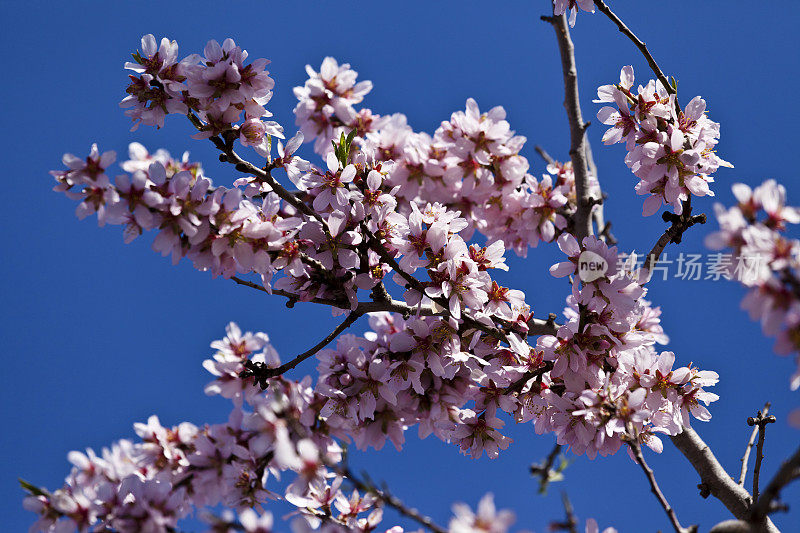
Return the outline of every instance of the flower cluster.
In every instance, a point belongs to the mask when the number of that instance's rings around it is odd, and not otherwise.
[[[663,447],[657,433],[674,435],[690,424],[690,415],[704,421],[711,419],[705,406],[719,397],[702,389],[719,381],[716,373],[688,367],[673,368],[675,357],[672,352],[657,352],[652,345],[667,341],[660,325],[660,310],[645,300],[644,273],[619,267],[617,250],[594,237],[586,237],[580,245],[570,234],[559,237],[559,246],[569,259],[553,266],[550,272],[555,276],[579,276],[584,262],[591,259],[605,264],[608,269],[599,276],[583,277],[583,284],[575,281],[565,314],[568,320],[555,336],[540,336],[536,347],[544,361],[552,361],[553,369],[542,381],[532,384],[524,399],[521,420],[534,420],[537,432],[555,432],[560,444],[569,445],[573,453],[593,456],[615,453],[625,441],[637,439],[659,453]],[[629,264],[636,264],[633,255]]]
[[[335,348],[319,353],[317,392],[327,400],[322,411],[329,426],[339,428],[355,441],[359,448],[382,447],[387,437],[400,450],[406,429],[418,424],[420,438],[430,435],[457,444],[466,453],[478,458],[485,451],[489,457],[497,457],[499,450],[507,448],[511,440],[496,431],[504,424],[498,417],[497,406],[512,413],[517,401],[503,395],[503,388],[521,375],[522,357],[490,350],[489,343],[482,342],[473,347],[467,346],[454,321],[435,317],[415,317],[404,320],[400,315],[384,313],[370,317],[371,332],[364,337],[343,335]],[[472,400],[479,411],[462,408]],[[481,353],[495,361],[490,362],[477,355]]]
[[[421,436],[431,434],[458,445],[466,454],[495,456],[512,442],[501,433],[501,413],[536,422],[537,431],[554,431],[579,454],[613,453],[625,439],[637,436],[658,448],[655,432],[678,433],[690,413],[706,420],[710,415],[699,403],[716,399],[700,387],[715,383],[714,375],[690,369],[672,370],[672,354],[656,354],[651,344],[665,339],[655,310],[642,299],[646,289],[628,273],[614,270],[573,290],[566,316],[569,320],[556,336],[541,337],[535,350],[526,341],[531,314],[522,292],[501,286],[489,275],[492,269],[506,269],[503,240],[521,252],[568,229],[568,218],[575,205],[575,184],[570,165],[552,164],[541,182],[527,174],[528,163],[519,153],[525,138],[513,135],[501,107],[482,114],[472,99],[431,137],[411,131],[402,115],[361,122],[361,129],[353,129],[355,117],[373,116],[354,108],[372,84],[356,81],[355,71],[327,57],[319,73],[309,68],[310,80],[298,91],[297,122],[310,138],[326,138],[320,150],[328,167],[323,170],[292,154],[303,139],[302,132],[283,147],[264,169],[236,181],[234,188],[214,187],[198,166],[133,144],[122,174],[112,186],[105,173],[114,154],[99,154],[95,146],[85,160],[65,155],[66,171],[54,172],[58,188],[79,201],[79,215],[97,212],[99,221],[126,225],[126,240],[152,228],[159,231],[153,247],[176,261],[185,256],[198,268],[216,275],[259,274],[265,287],[296,300],[325,302],[357,311],[362,302],[359,291],[370,291],[369,298],[416,316],[373,314],[371,337],[341,336],[335,349],[321,352],[316,392],[322,400],[322,417],[336,435],[352,439],[361,448],[383,446],[387,438],[400,448],[404,430],[418,423]],[[230,358],[224,352],[206,365],[218,379],[207,389],[246,402],[253,383],[241,380],[244,363],[276,367],[275,353]],[[556,275],[574,274],[582,252],[592,253],[616,266],[616,250],[591,237],[580,246],[568,233],[562,233],[558,244],[571,259],[553,268]],[[209,43],[205,61],[239,71],[245,55],[228,40],[221,48]],[[209,96],[217,107],[237,107],[243,88]],[[277,183],[270,173],[282,167],[299,191],[290,194]],[[392,300],[384,283],[390,279],[404,290],[405,304]],[[475,228],[489,237],[489,246],[469,245],[467,240]],[[260,348],[263,338],[243,340],[245,346]],[[642,375],[661,376],[653,382]]]
[[[522,256],[541,241],[548,242],[567,229],[576,204],[574,180],[570,163],[549,165],[541,180],[528,173],[529,163],[520,153],[526,139],[511,131],[504,109],[498,106],[483,114],[473,99],[468,99],[465,111],[454,112],[449,121],[443,122],[433,135],[414,132],[403,115],[380,116],[365,108],[357,110],[353,107],[373,87],[370,82],[355,83],[356,74],[347,64],[340,66],[331,58],[325,58],[319,74],[308,66],[310,77],[303,88],[294,89],[299,102],[296,108],[297,122],[307,141],[316,139],[315,150],[323,156],[331,150],[331,142],[343,133],[356,132],[356,142],[361,152],[374,162],[393,163],[393,170],[387,177],[387,185],[398,188],[394,193],[405,201],[398,208],[405,213],[412,202],[423,208],[426,203],[437,202],[461,213],[469,222],[469,232],[476,228],[490,241],[499,240]],[[588,185],[591,191],[598,189],[593,177]]]
[[[205,176],[199,164],[189,163],[186,153],[180,162],[162,150],[152,154],[135,142],[129,149],[130,158],[121,167],[131,173],[118,175],[112,184],[105,171],[116,157],[112,151],[101,155],[95,145],[85,160],[68,154],[63,157],[68,170],[52,172],[57,182],[55,189],[80,202],[76,212],[80,219],[97,212],[99,224],[125,225],[124,238],[128,243],[147,230],[159,231],[153,243],[153,250],[172,257],[174,263],[187,256],[198,269],[229,277],[237,273],[259,273],[267,284],[276,270],[286,267],[299,274],[305,271],[300,258],[301,250],[296,238],[299,220],[283,209],[279,197],[273,193],[265,193],[262,198],[246,198],[241,188],[213,187],[210,179]]]
[[[754,189],[740,182],[732,187],[738,204],[729,208],[717,203],[714,209],[721,229],[706,238],[706,246],[715,250],[730,248],[740,261],[731,261],[742,265],[746,271],[736,276],[749,290],[742,303],[752,319],[760,321],[764,334],[776,337],[775,351],[781,355],[793,354],[798,367],[791,378],[791,389],[800,388],[800,279],[797,274],[800,263],[800,241],[786,236],[787,224],[800,224],[800,208],[786,205],[786,188],[772,180],[768,180]],[[730,265],[731,270],[737,267]]]
[[[70,453],[69,460],[74,466],[63,488],[51,492],[38,489],[25,500],[25,507],[41,516],[31,531],[62,531],[110,529],[123,532],[172,530],[193,508],[213,507],[220,504],[240,512],[239,523],[249,532],[270,531],[271,515],[257,516],[250,508],[280,497],[292,504],[311,526],[319,526],[322,517],[332,520],[348,532],[371,532],[380,520],[382,509],[373,495],[346,494],[340,487],[343,481],[336,468],[342,458],[342,448],[331,436],[317,408],[321,403],[310,386],[310,377],[298,382],[278,378],[271,380],[269,389],[264,393],[250,380],[238,379],[237,388],[232,388],[230,376],[245,359],[280,363],[265,334],[242,333],[235,324],[229,324],[226,338],[211,344],[218,351],[203,364],[217,377],[206,389],[207,394],[221,394],[236,401],[227,423],[198,427],[188,422],[165,428],[155,416],[134,426],[140,442],[122,440],[98,454],[91,451]],[[290,484],[280,484],[281,473],[294,475]],[[211,521],[215,532],[221,520]]]
[[[353,106],[361,102],[365,94],[372,90],[372,82],[364,81],[356,83],[357,73],[347,63],[340,65],[333,57],[325,57],[318,73],[309,65],[305,66],[309,77],[303,87],[294,87],[294,93],[299,101],[294,110],[297,120],[297,124],[307,139],[316,139],[315,148],[318,153],[323,153],[330,149],[331,141],[338,140],[342,133],[346,134],[353,130],[364,132],[372,129],[373,120],[378,119],[367,112],[357,112]]]
[[[659,81],[651,80],[633,92],[634,74],[632,66],[625,66],[621,71],[619,84],[599,86],[597,103],[612,103],[617,107],[606,106],[600,109],[597,115],[600,121],[612,127],[603,135],[603,142],[608,145],[624,141],[628,152],[624,161],[639,181],[635,189],[638,195],[649,195],[644,203],[643,214],[648,217],[658,211],[662,204],[669,204],[679,216],[683,211],[683,204],[692,196],[714,196],[708,184],[713,182],[712,174],[721,166],[733,167],[713,152],[719,137],[719,125],[706,117],[706,102],[698,96],[691,100],[684,110],[678,108],[675,94]]]
[[[360,162],[343,167],[331,151],[328,155],[328,171],[315,169],[297,177],[296,183],[317,216],[301,218],[293,205],[287,205],[261,181],[245,178],[236,181],[237,188],[214,187],[197,164],[175,161],[164,150],[151,155],[141,145],[133,144],[123,168],[132,173],[117,176],[112,185],[105,170],[114,161],[114,153],[100,154],[95,145],[85,160],[68,154],[63,158],[68,170],[52,172],[57,181],[56,189],[81,202],[76,211],[81,218],[96,212],[100,223],[125,225],[125,241],[131,241],[146,230],[158,230],[152,248],[176,261],[187,256],[196,268],[228,277],[238,274],[258,273],[269,291],[274,274],[280,270],[286,274],[273,285],[303,301],[323,297],[355,306],[359,289],[373,289],[392,268],[386,263],[399,260],[402,271],[395,277],[402,287],[408,283],[403,279],[423,267],[431,280],[408,289],[406,296],[410,304],[420,303],[424,297],[445,300],[452,315],[459,320],[462,310],[495,314],[506,320],[516,320],[525,306],[522,293],[498,285],[487,272],[495,268],[506,269],[503,258],[504,246],[498,241],[486,247],[468,246],[461,234],[469,223],[440,204],[427,204],[421,212],[414,203],[407,216],[398,213],[392,189],[384,184],[386,169],[379,164]]]
[[[342,487],[342,448],[332,436],[341,431],[325,397],[311,389],[309,376],[298,382],[277,377],[270,380],[268,389],[263,391],[249,378],[239,377],[247,360],[277,366],[280,361],[266,334],[243,332],[232,322],[226,329],[226,337],[210,344],[217,352],[202,364],[216,377],[206,388],[206,394],[219,394],[235,402],[228,422],[200,427],[185,422],[173,427],[164,427],[156,416],[134,426],[140,441],[121,440],[101,451],[71,452],[68,457],[73,466],[64,486],[52,492],[29,484],[25,507],[41,516],[30,531],[61,532],[111,529],[119,532],[172,531],[192,510],[224,505],[228,508],[219,516],[206,512],[201,513],[213,532],[272,533],[273,522],[272,512],[256,512],[267,500],[282,499],[296,508],[292,532],[365,533],[375,531],[383,517],[382,501],[373,493],[346,492]],[[456,504],[449,530],[454,533],[505,533],[514,519],[511,511],[496,511],[490,494],[485,496],[474,514],[465,504]],[[380,316],[372,324],[384,337],[394,325],[389,316]],[[393,526],[386,533],[403,533],[403,527]],[[290,483],[280,479],[290,473]]]
[[[202,138],[209,138],[242,176],[231,187],[215,186],[198,164],[132,143],[121,174],[108,178],[115,155],[93,147],[86,158],[64,155],[66,169],[52,172],[60,192],[77,201],[79,218],[96,213],[100,224],[123,224],[126,243],[148,230],[156,232],[152,248],[177,262],[185,256],[198,269],[225,277],[257,275],[265,290],[291,299],[327,304],[354,319],[368,313],[371,330],[362,336],[341,334],[333,347],[318,352],[318,377],[294,381],[282,377],[280,360],[265,334],[242,333],[233,323],[203,366],[215,377],[205,391],[234,401],[229,422],[200,428],[187,424],[166,428],[155,417],[135,428],[142,442],[121,441],[101,454],[71,455],[74,468],[63,490],[33,492],[26,505],[42,516],[36,528],[52,531],[96,525],[122,531],[170,529],[194,507],[224,505],[239,513],[208,517],[213,531],[270,531],[273,516],[250,511],[271,498],[284,498],[304,517],[294,530],[373,531],[383,516],[376,496],[342,492],[342,442],[354,442],[359,449],[403,446],[405,431],[416,425],[421,438],[433,435],[473,457],[496,457],[513,442],[500,432],[507,421],[532,422],[537,433],[552,432],[576,454],[607,455],[636,440],[660,452],[659,433],[675,435],[694,418],[709,420],[707,405],[718,397],[703,389],[718,382],[714,372],[674,366],[675,355],[653,348],[668,341],[660,324],[660,311],[645,300],[645,274],[618,267],[618,251],[593,236],[578,243],[571,233],[576,205],[575,178],[570,164],[551,163],[540,180],[528,173],[529,163],[520,153],[526,139],[513,133],[501,106],[482,113],[472,98],[431,135],[412,131],[403,115],[380,116],[357,106],[373,85],[359,81],[351,68],[328,57],[295,94],[299,100],[295,112],[300,132],[273,154],[272,137],[282,137],[282,126],[263,120],[273,84],[263,59],[246,64],[247,53],[230,41],[208,43],[203,55],[177,60],[177,43],[144,36],[124,105],[135,122],[161,127],[165,113],[187,113]],[[632,94],[633,73],[626,67],[621,84],[600,89],[601,101],[618,103],[620,111],[600,110],[613,126],[604,141],[628,141],[628,159],[653,212],[666,199],[678,214],[689,194],[710,194],[708,174],[724,163],[713,154],[719,127],[705,118],[703,101],[695,98],[685,112],[674,112],[674,97],[654,81]],[[533,316],[522,291],[502,286],[492,276],[493,270],[508,270],[504,256],[507,247],[524,256],[531,246],[556,240],[568,259],[550,269],[556,277],[573,276],[563,325],[529,345]],[[450,531],[507,531],[513,517],[483,499],[477,513],[458,506]],[[313,141],[325,164],[318,167],[294,154],[304,140]],[[267,165],[252,165],[232,151],[235,139],[267,159]],[[770,231],[800,213],[768,207]],[[581,266],[589,258],[607,266],[585,278]],[[287,190],[272,174],[283,170],[296,190]],[[486,237],[485,246],[469,242],[476,230]],[[288,484],[277,484],[279,474],[292,471]],[[600,198],[596,179],[586,185]]]
[[[126,91],[128,95],[120,104],[134,123],[134,130],[141,124],[163,127],[166,114],[179,114],[196,113],[203,125],[195,138],[206,138],[232,129],[241,119],[242,112],[246,113],[244,122],[239,129],[242,144],[254,147],[264,154],[269,136],[283,137],[282,128],[273,121],[262,121],[262,118],[272,116],[264,107],[271,98],[274,81],[265,69],[269,61],[261,58],[245,65],[248,53],[237,46],[232,39],[226,39],[221,46],[216,40],[208,41],[203,56],[192,54],[178,61],[178,43],[163,37],[158,47],[154,35],[146,35],[141,40],[142,50],[132,55],[135,61],[126,63],[126,68],[134,72]]]

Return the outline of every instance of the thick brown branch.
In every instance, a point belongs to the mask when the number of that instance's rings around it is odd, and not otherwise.
[[[435,533],[447,533],[447,530],[433,522],[431,518],[422,514],[418,511],[405,505],[401,500],[392,494],[385,488],[379,489],[371,484],[362,480],[351,471],[348,466],[338,467],[338,473],[349,480],[357,490],[367,493],[372,493],[381,501],[386,505],[394,509],[402,515],[407,517],[415,521],[431,531]]]
[[[684,427],[682,433],[669,437],[676,447],[689,461],[695,470],[700,476],[703,489],[720,500],[735,517],[741,520],[746,520],[750,518],[750,494],[735,482],[720,464],[708,446],[692,428]],[[779,531],[767,516],[755,523],[759,531],[767,533],[779,533]]]
[[[565,88],[565,97],[564,104],[569,122],[571,143],[569,152],[573,167],[576,190],[576,211],[574,215],[574,235],[580,243],[584,237],[593,234],[591,213],[593,204],[588,185],[588,169],[585,131],[589,124],[583,121],[580,105],[574,47],[570,34],[566,14],[558,16],[548,17],[541,17],[546,21],[551,23],[555,31],[561,56],[562,70]]]

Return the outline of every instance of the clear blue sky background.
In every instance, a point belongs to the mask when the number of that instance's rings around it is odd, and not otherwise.
[[[0,375],[0,506],[0,531],[23,531],[34,517],[21,508],[17,476],[55,489],[68,471],[67,452],[133,435],[132,424],[156,412],[164,423],[224,421],[229,403],[202,395],[208,376],[199,365],[230,319],[249,330],[266,330],[284,359],[304,350],[333,327],[328,310],[307,304],[286,311],[283,302],[154,255],[147,236],[125,247],[119,228],[98,229],[94,220],[77,221],[73,202],[53,192],[48,170],[58,168],[63,151],[84,155],[93,141],[124,154],[128,143],[135,140],[179,154],[188,149],[218,183],[229,184],[236,178],[230,168],[218,163],[208,144],[189,139],[190,125],[173,116],[162,131],[146,128],[132,134],[119,106],[127,79],[122,65],[145,32],[178,40],[183,54],[201,50],[207,39],[232,36],[255,57],[269,57],[276,88],[270,109],[290,133],[294,131],[292,88],[305,80],[304,64],[318,65],[326,54],[348,62],[376,87],[365,102],[377,113],[405,112],[414,128],[431,132],[470,96],[484,109],[503,104],[513,128],[530,140],[524,151],[537,175],[544,170],[532,147],[539,143],[558,159],[567,158],[568,140],[560,67],[552,28],[537,19],[548,10],[548,1],[487,2],[260,2],[0,2],[0,41],[6,54],[4,80],[0,86],[5,200],[1,215],[5,231],[0,259],[3,365]],[[784,181],[795,204],[800,204],[797,165],[798,3],[785,2],[766,11],[749,2],[683,0],[666,3],[615,1],[612,6],[647,42],[665,71],[679,79],[683,103],[698,93],[707,99],[711,118],[722,123],[721,155],[737,167],[718,171],[716,191],[723,202],[730,202],[729,184],[738,181],[754,184],[771,177]],[[452,501],[475,503],[484,492],[494,492],[498,505],[516,510],[519,528],[543,532],[548,522],[563,517],[557,491],[567,490],[581,519],[592,516],[625,532],[670,530],[641,473],[625,453],[594,461],[578,458],[546,498],[539,496],[526,468],[549,452],[553,436],[537,437],[529,425],[510,430],[516,443],[496,461],[466,459],[453,447],[434,440],[418,441],[413,430],[402,455],[390,449],[353,458],[407,501],[446,524]],[[712,422],[695,426],[730,471],[736,471],[749,431],[744,420],[769,399],[780,421],[769,428],[764,480],[800,440],[800,432],[787,427],[782,417],[800,402],[787,388],[792,362],[772,354],[771,343],[738,307],[743,292],[735,283],[672,280],[652,283],[650,297],[664,309],[664,321],[679,361],[718,371],[721,377]],[[621,65],[634,64],[639,81],[651,76],[639,54],[602,15],[581,14],[574,30],[584,115],[593,120],[597,106],[591,102],[596,86],[616,81]],[[610,195],[605,211],[623,248],[646,250],[664,229],[658,216],[641,219],[641,199],[633,194],[634,179],[623,163],[623,147],[601,147],[602,126],[589,128],[603,187]],[[720,503],[697,496],[698,476],[668,443],[662,456],[647,456],[683,523],[700,523],[703,531],[728,515]],[[532,251],[528,262],[513,259],[508,283],[525,290],[538,316],[562,309],[567,285],[547,277],[547,268],[559,256],[553,246]],[[680,251],[702,252],[702,237],[717,224],[692,229]],[[785,496],[800,511],[798,487]],[[696,207],[710,213],[712,202],[704,198]],[[314,371],[311,362],[296,370],[296,375]],[[787,532],[798,527],[778,517]]]

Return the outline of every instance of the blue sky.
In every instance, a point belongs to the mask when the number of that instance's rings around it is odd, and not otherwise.
[[[56,489],[68,471],[67,452],[133,435],[132,424],[156,412],[165,424],[219,422],[227,417],[229,403],[202,395],[208,376],[200,365],[228,321],[268,333],[285,360],[324,337],[335,324],[328,309],[301,304],[288,311],[282,301],[167,261],[151,251],[149,237],[124,246],[119,228],[98,229],[93,219],[77,221],[73,202],[53,192],[48,170],[59,168],[63,151],[84,155],[93,141],[122,155],[133,140],[179,154],[188,149],[217,183],[230,184],[236,176],[217,161],[209,144],[190,139],[190,124],[173,116],[160,132],[148,127],[133,133],[118,104],[127,78],[122,66],[145,32],[177,39],[183,54],[201,50],[207,39],[232,37],[255,57],[269,57],[276,86],[270,109],[291,134],[294,130],[292,87],[304,83],[306,62],[317,67],[326,54],[349,63],[376,87],[364,102],[378,114],[404,112],[415,129],[431,132],[470,96],[484,109],[505,105],[512,128],[529,139],[524,151],[537,175],[545,170],[532,148],[537,143],[563,161],[569,144],[558,55],[552,29],[537,19],[549,9],[546,0],[495,3],[455,1],[359,2],[260,2],[0,2],[0,41],[7,54],[2,113],[6,201],[2,214],[5,246],[0,259],[4,369],[1,374],[0,495],[4,531],[25,530],[34,517],[22,509],[16,476]],[[796,157],[796,87],[800,81],[797,32],[800,4],[786,3],[773,14],[729,2],[680,0],[655,8],[647,2],[612,2],[620,15],[647,43],[665,72],[678,78],[683,103],[698,93],[707,99],[710,117],[723,125],[719,153],[737,167],[717,172],[718,200],[730,203],[729,184],[775,178],[787,185],[790,200],[800,205]],[[624,454],[593,461],[578,457],[547,497],[540,497],[526,467],[548,453],[554,437],[534,435],[530,425],[512,429],[515,444],[497,460],[471,460],[433,438],[419,442],[410,431],[406,450],[355,455],[353,462],[388,482],[396,494],[446,524],[455,500],[475,505],[484,492],[494,492],[497,505],[517,511],[519,528],[543,532],[548,522],[563,517],[557,490],[567,490],[580,518],[593,517],[624,532],[670,528],[637,466]],[[661,307],[678,361],[718,371],[721,377],[711,423],[694,425],[730,471],[736,471],[750,430],[744,420],[769,399],[779,419],[800,402],[787,386],[793,363],[772,353],[772,344],[738,307],[743,291],[732,282],[670,280],[652,283],[650,298]],[[616,81],[621,65],[634,64],[639,82],[651,77],[641,56],[604,16],[580,13],[574,33],[584,116],[593,119],[598,107],[590,102],[598,85]],[[623,148],[601,146],[602,126],[588,128],[603,188],[610,194],[605,210],[623,249],[647,250],[665,227],[658,216],[642,219],[634,179],[623,163]],[[683,523],[699,523],[704,530],[728,515],[720,503],[699,498],[695,486],[700,479],[668,443],[664,454],[647,457]],[[547,276],[547,267],[559,257],[556,249],[546,246],[532,251],[527,262],[513,258],[507,283],[524,290],[538,317],[562,310],[567,286]],[[800,437],[781,420],[769,428],[763,479],[768,479]],[[693,228],[679,249],[670,247],[667,254],[703,252],[702,239],[715,225]],[[702,199],[696,208],[711,214],[712,200]],[[311,361],[294,371],[297,377],[314,370]],[[786,501],[800,501],[799,489],[785,493]]]

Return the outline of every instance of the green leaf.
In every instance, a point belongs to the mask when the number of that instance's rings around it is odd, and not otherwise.
[[[335,141],[331,140],[332,145],[334,149],[334,153],[336,156],[338,161],[339,159],[340,161],[339,153],[339,149]]]
[[[18,477],[18,481],[23,489],[35,496],[42,496],[49,497],[49,493],[38,487]]]

